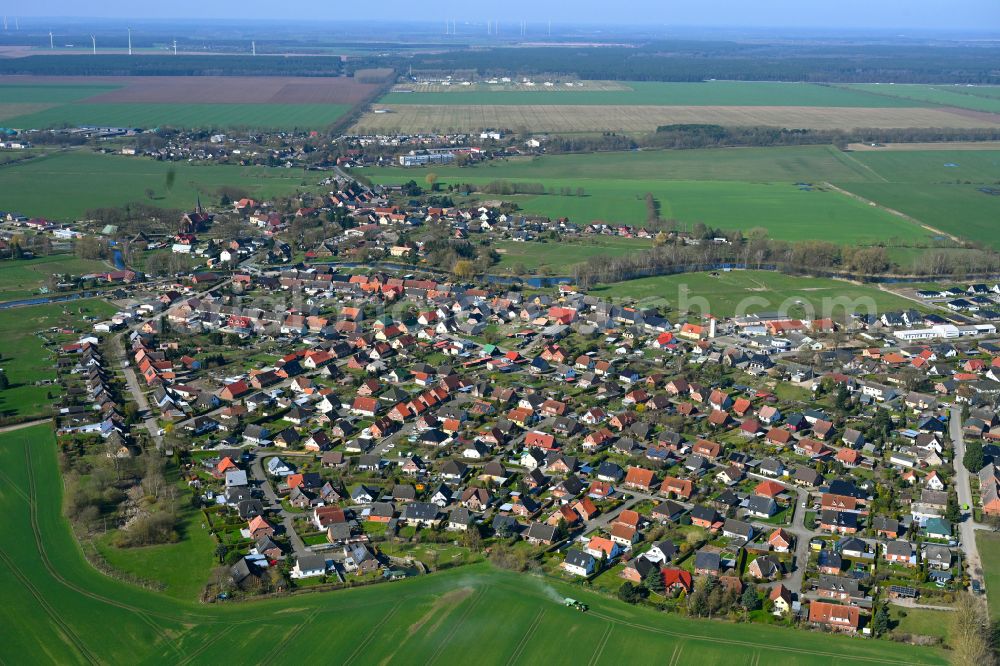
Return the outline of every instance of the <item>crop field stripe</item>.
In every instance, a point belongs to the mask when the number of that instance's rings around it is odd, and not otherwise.
[[[233,624],[224,627],[219,630],[213,635],[212,640],[206,640],[196,649],[188,653],[187,656],[178,662],[178,666],[185,666],[190,663],[215,643],[221,640],[226,636],[237,628],[237,625]]]
[[[452,639],[468,618],[471,613],[475,609],[485,596],[485,588],[480,588],[469,602],[465,609],[446,635],[442,639],[439,646],[427,661],[427,666],[429,666],[435,662],[449,645]]]
[[[540,608],[531,623],[522,636],[507,662],[507,666],[512,666],[517,663],[523,651],[532,638],[538,627],[544,614],[544,608]]]
[[[607,644],[613,631],[614,627],[613,625],[609,623],[598,644],[594,651],[588,664],[588,666],[597,666]]]
[[[277,641],[274,646],[261,661],[262,665],[272,663],[281,655],[283,649],[303,631],[307,626],[311,624],[316,617],[321,612],[321,608],[317,608],[310,613],[304,620],[299,622],[291,628],[280,641]],[[392,614],[399,605],[398,603],[387,616]]]
[[[48,602],[40,591],[34,585],[27,576],[23,574],[14,561],[4,550],[0,548],[0,559],[17,579],[28,591],[66,640],[72,643],[86,661],[95,665],[101,663],[80,637]]]
[[[343,662],[342,666],[348,666],[363,653],[364,648],[372,641],[382,628],[398,611],[406,598],[400,600],[393,606],[392,606],[379,622],[373,625],[362,641],[358,643],[354,651]]]

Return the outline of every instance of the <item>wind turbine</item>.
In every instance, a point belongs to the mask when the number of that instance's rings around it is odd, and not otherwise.
[[[255,56],[256,56],[256,50],[255,41],[256,40],[252,41],[252,55]]]
[[[128,54],[129,56],[133,55],[132,43],[131,32],[131,28],[127,28],[128,34]]]
[[[94,35],[92,35],[91,34],[93,55],[97,55],[96,48],[96,39]]]
[[[7,17],[5,14],[3,17],[3,28],[5,32],[8,30],[8,26]]]
[[[54,49],[53,33],[50,29],[49,35],[50,41],[50,49]]]
[[[173,53],[176,57],[177,53],[177,41],[175,38],[173,41]]]

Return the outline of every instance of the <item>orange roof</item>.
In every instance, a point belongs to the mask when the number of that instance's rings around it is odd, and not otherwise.
[[[647,487],[652,484],[654,477],[654,471],[632,466],[628,468],[624,483],[637,485]]]
[[[774,497],[783,493],[787,489],[782,485],[774,481],[766,480],[757,485],[754,491],[756,495],[767,497]]]

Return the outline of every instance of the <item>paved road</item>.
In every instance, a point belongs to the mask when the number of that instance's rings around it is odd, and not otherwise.
[[[974,504],[970,483],[970,474],[962,462],[965,452],[965,445],[962,430],[961,407],[952,407],[950,421],[950,433],[953,443],[953,463],[955,470],[955,483],[960,506],[968,505],[971,509],[967,512],[962,510],[962,520],[959,524],[959,532],[964,553],[969,572],[973,577],[982,579],[982,565],[975,536],[976,529],[984,529],[984,526],[976,524],[971,510]]]
[[[271,506],[277,508],[286,533],[289,537],[293,552],[296,558],[309,551],[295,529],[293,515],[285,510],[273,488],[269,478],[263,470],[262,461],[264,456],[256,455],[251,462],[251,477],[259,482],[265,496]]]
[[[818,533],[804,526],[804,517],[806,509],[801,505],[805,504],[808,508],[809,493],[807,489],[796,487],[773,478],[755,473],[749,473],[748,477],[764,480],[774,481],[784,486],[790,493],[794,493],[796,497],[793,508],[794,512],[792,524],[784,526],[767,525],[763,523],[755,524],[758,529],[765,529],[772,530],[779,527],[795,537],[796,541],[794,553],[794,568],[781,582],[791,591],[801,593],[809,556],[809,541]]]

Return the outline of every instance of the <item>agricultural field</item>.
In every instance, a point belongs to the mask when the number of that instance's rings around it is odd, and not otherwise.
[[[0,493],[0,506],[8,532],[24,537],[6,540],[0,551],[0,583],[5,592],[0,618],[7,631],[0,656],[23,663],[143,662],[148,663],[210,662],[224,659],[248,663],[316,660],[342,654],[341,663],[452,663],[475,651],[480,664],[542,663],[546,660],[618,663],[624,658],[633,662],[731,664],[733,659],[806,665],[874,662],[890,664],[945,664],[946,656],[941,650],[755,625],[727,624],[724,636],[715,622],[689,620],[621,604],[574,586],[496,570],[481,564],[395,583],[330,593],[301,595],[242,604],[204,605],[176,600],[102,576],[84,560],[60,512],[61,490],[54,440],[47,425],[0,434],[0,473],[6,492]],[[568,594],[591,605],[587,614],[563,606],[559,601]],[[219,640],[228,634],[240,640]]]
[[[613,299],[630,299],[663,304],[675,313],[711,314],[718,317],[729,317],[744,314],[781,311],[792,317],[810,319],[825,317],[840,319],[856,311],[878,313],[889,310],[913,307],[912,301],[872,286],[860,285],[842,280],[794,276],[766,271],[739,271],[712,273],[691,273],[643,278],[598,287],[589,291]]]
[[[965,112],[973,107],[887,94],[878,89],[805,83],[713,81],[709,82],[623,82],[618,89],[567,86],[563,83],[530,87],[505,85],[447,86],[398,86],[372,106],[380,112],[367,114],[358,120],[352,131],[363,134],[385,132],[464,132],[497,127],[517,132],[572,134],[610,131],[632,133],[649,132],[664,124],[711,123],[727,126],[772,126],[815,129],[967,127],[995,127],[1000,125],[1000,118]],[[1000,104],[1000,99],[981,98],[985,104]]]
[[[814,147],[637,152],[547,156],[487,163],[467,168],[450,167],[404,170],[400,168],[366,169],[362,174],[377,183],[398,183],[410,177],[420,182],[425,174],[433,170],[442,186],[466,183],[485,185],[495,181],[539,183],[556,193],[568,189],[572,194],[514,195],[502,197],[518,204],[525,212],[554,218],[567,217],[580,225],[596,221],[642,224],[647,220],[646,193],[652,193],[659,207],[659,216],[689,226],[699,222],[724,229],[766,228],[772,238],[788,240],[816,239],[848,244],[888,242],[897,246],[930,239],[930,234],[919,225],[820,185],[826,181],[865,181],[875,177],[867,166],[829,147]],[[482,194],[481,198],[496,199],[496,195]]]
[[[983,582],[985,586],[990,612],[994,620],[1000,619],[1000,533],[986,531],[976,531],[976,537],[977,547],[984,566]]]
[[[37,295],[49,277],[54,274],[79,276],[113,269],[103,261],[82,259],[69,255],[52,255],[28,260],[4,261],[0,266],[0,302],[22,299]]]
[[[47,414],[51,409],[52,402],[61,392],[58,384],[44,383],[54,378],[53,361],[44,345],[46,341],[56,339],[46,330],[58,326],[74,329],[89,328],[83,318],[88,316],[104,319],[117,310],[102,300],[76,300],[66,302],[11,309],[0,311],[0,339],[4,340],[0,362],[9,382],[9,387],[0,393],[0,418],[33,418]]]
[[[522,85],[513,90],[506,86],[488,86],[481,84],[471,90],[467,87],[454,85],[445,87],[405,86],[411,93],[394,91],[379,99],[379,105],[456,105],[465,106],[488,105],[581,105],[604,106],[719,106],[903,108],[926,106],[920,101],[871,94],[865,91],[810,83],[715,81],[711,82],[607,82],[618,86],[595,90],[592,86],[574,87],[563,85],[526,87]]]
[[[919,104],[929,104],[960,108],[991,113],[1000,113],[1000,87],[978,86],[902,84],[852,84],[843,86],[844,89],[880,95],[888,99]]]
[[[719,105],[701,106],[602,105],[558,104],[477,105],[441,104],[421,104],[418,100],[405,104],[377,104],[380,113],[365,113],[349,131],[356,134],[441,132],[446,133],[472,132],[487,128],[501,128],[517,133],[577,134],[601,132],[650,133],[660,126],[674,124],[714,124],[726,126],[764,126],[820,130],[870,128],[991,128],[1000,126],[1000,118],[942,107],[930,108]]]
[[[292,104],[184,104],[148,103],[144,104],[83,103],[58,106],[5,119],[5,123],[22,128],[37,129],[90,125],[120,127],[154,128],[164,126],[195,128],[259,128],[313,130],[321,130],[335,122],[351,107],[346,105]]]
[[[93,153],[81,150],[49,155],[0,168],[0,203],[6,210],[15,210],[29,216],[38,216],[63,221],[80,219],[87,210],[142,201],[158,206],[185,209],[193,206],[199,194],[216,199],[215,193],[221,186],[235,186],[258,198],[266,198],[308,189],[312,179],[299,172],[258,167],[161,162],[140,158]],[[174,171],[173,187],[167,187],[167,174]],[[58,187],[61,196],[52,196],[52,187]],[[153,190],[153,199],[147,199],[146,189]]]
[[[872,177],[865,182],[830,180],[836,185],[847,191],[908,215],[941,231],[995,248],[1000,247],[1000,237],[996,232],[1000,209],[1000,151],[933,151],[856,152],[851,157],[872,171]]]
[[[166,125],[193,128],[220,128],[323,129],[335,122],[354,104],[364,101],[378,89],[374,85],[358,83],[349,78],[219,77],[90,77],[83,80],[65,77],[54,80],[36,77],[0,77],[0,118],[6,125],[23,128],[42,128],[83,125],[154,127]]]

